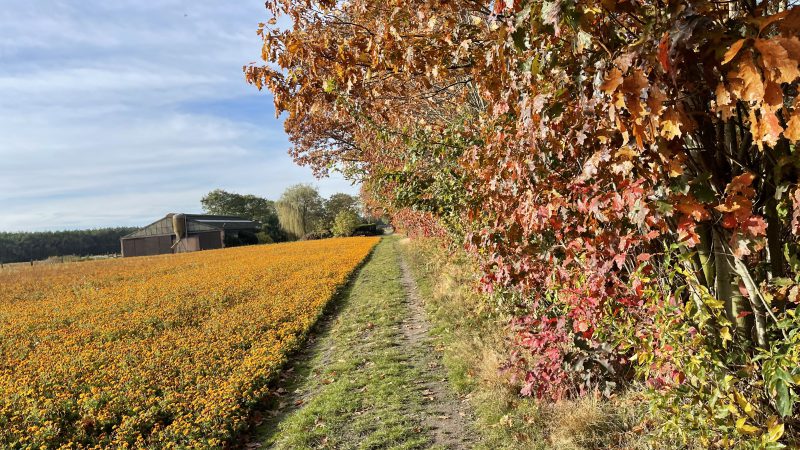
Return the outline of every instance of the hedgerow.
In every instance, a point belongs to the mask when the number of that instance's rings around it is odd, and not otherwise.
[[[481,261],[485,289],[499,292],[517,316],[512,324],[515,349],[508,362],[518,373],[520,394],[555,399],[599,391],[609,394],[638,378],[651,386],[651,406],[664,418],[661,431],[679,441],[717,447],[756,446],[776,448],[797,442],[800,374],[800,283],[800,189],[798,183],[800,12],[794,1],[622,0],[513,0],[313,1],[267,1],[272,14],[290,16],[293,26],[281,31],[273,20],[260,26],[264,61],[277,66],[245,67],[248,82],[273,91],[277,112],[288,112],[285,126],[294,144],[292,155],[322,174],[334,167],[363,182],[370,199],[415,232],[449,236]]]

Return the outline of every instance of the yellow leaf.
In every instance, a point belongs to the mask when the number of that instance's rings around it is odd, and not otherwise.
[[[784,132],[784,136],[789,140],[795,142],[800,141],[800,111],[795,111],[795,112],[787,124],[787,127]]]
[[[669,140],[670,140],[682,135],[681,128],[682,122],[679,114],[673,109],[671,109],[662,116],[661,125],[661,136]]]
[[[742,410],[746,414],[753,419],[755,415],[755,411],[753,407],[744,396],[741,395],[738,391],[734,391],[734,396],[737,403]],[[723,327],[726,328],[728,327]]]
[[[779,418],[776,416],[771,416],[766,424],[768,428],[766,438],[767,442],[776,442],[783,436],[784,432],[784,424],[780,422]]]
[[[726,347],[728,341],[732,341],[732,335],[731,335],[729,327],[722,327],[720,330],[720,335],[723,340],[723,347]],[[737,400],[738,402],[738,397]]]
[[[743,417],[736,420],[736,430],[743,434],[752,435],[756,434],[760,430],[756,427],[746,423],[746,419],[747,418]]]

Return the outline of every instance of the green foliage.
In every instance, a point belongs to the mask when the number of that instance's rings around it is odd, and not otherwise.
[[[324,202],[324,215],[323,219],[324,223],[323,227],[332,230],[334,226],[336,218],[342,213],[347,212],[351,213],[357,217],[360,217],[359,213],[360,207],[358,198],[349,194],[339,193],[334,194]]]
[[[279,219],[281,227],[291,239],[299,239],[311,232],[319,230],[322,226],[322,222],[324,214],[324,203],[316,188],[306,184],[297,184],[286,189],[276,204]]]
[[[262,226],[262,230],[268,234],[272,241],[279,242],[286,240],[286,236],[281,229],[276,208],[274,202],[254,195],[243,195],[218,189],[210,192],[200,200],[205,212],[209,214],[238,216],[258,221]]]
[[[81,256],[115,254],[120,252],[120,237],[131,233],[137,229],[120,227],[91,230],[60,231],[54,232],[0,232],[0,263],[8,263],[35,260],[42,260],[53,256],[74,255]]]
[[[275,242],[269,234],[263,231],[256,233],[256,235],[259,244],[270,244]]]
[[[331,230],[333,235],[337,237],[347,237],[352,236],[359,224],[359,217],[354,212],[347,210],[343,210],[336,216]]]

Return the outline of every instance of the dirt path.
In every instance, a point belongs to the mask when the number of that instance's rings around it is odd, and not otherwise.
[[[319,323],[313,338],[304,351],[299,352],[284,372],[282,381],[273,388],[273,396],[255,422],[257,426],[233,448],[270,448],[278,450],[357,449],[445,449],[458,450],[471,448],[474,434],[469,429],[468,405],[450,393],[440,356],[430,335],[423,302],[410,269],[399,253],[396,237],[386,237],[376,248],[373,254],[335,303],[331,313]]]
[[[403,321],[402,329],[407,345],[423,348],[423,360],[418,362],[420,369],[428,374],[427,381],[423,381],[426,408],[425,423],[432,430],[436,445],[450,449],[469,449],[475,437],[469,426],[471,419],[470,409],[466,401],[457,398],[447,385],[446,373],[441,363],[441,357],[430,337],[430,327],[416,281],[405,259],[397,252],[398,263],[401,269],[402,276],[401,280],[405,293],[409,316]]]

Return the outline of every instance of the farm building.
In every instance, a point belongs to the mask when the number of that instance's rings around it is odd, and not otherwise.
[[[163,218],[120,239],[123,257],[142,256],[199,251],[204,250],[225,248],[226,242],[233,240],[238,242],[240,237],[247,235],[252,236],[260,229],[258,222],[234,216],[201,215],[187,214],[169,214]]]

